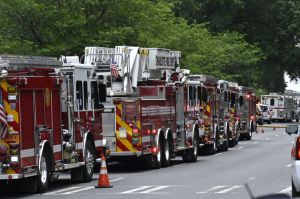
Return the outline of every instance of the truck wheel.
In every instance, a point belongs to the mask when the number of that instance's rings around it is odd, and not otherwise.
[[[46,155],[44,151],[41,157],[39,168],[40,172],[38,176],[37,177],[37,190],[39,193],[43,193],[47,191],[49,182],[49,177],[50,166],[49,161],[47,161]]]
[[[165,168],[166,167],[170,165],[170,161],[171,145],[169,137],[166,141],[165,139],[164,148],[164,150],[162,156],[162,164]]]
[[[252,138],[252,131],[251,131],[247,134],[246,139],[247,140],[251,140]]]
[[[90,182],[92,180],[94,164],[95,164],[95,149],[91,143],[91,142],[89,139],[86,143],[85,150],[84,149],[85,156],[83,157],[85,157],[84,161],[85,163],[83,167],[83,181],[86,182]]]
[[[223,151],[228,151],[228,140],[227,140],[223,143],[222,147]]]
[[[163,143],[163,139],[164,139],[162,135],[161,134],[158,141],[158,145],[157,147],[158,151],[156,155],[153,155],[154,167],[154,168],[158,169],[161,168],[162,164],[162,155]]]
[[[191,152],[191,162],[195,162],[197,161],[199,150],[198,152],[199,144],[199,134],[197,130],[194,134],[193,146],[193,150]]]
[[[208,154],[212,155],[216,153],[217,151],[217,142],[216,137],[213,142],[213,144],[208,145]]]

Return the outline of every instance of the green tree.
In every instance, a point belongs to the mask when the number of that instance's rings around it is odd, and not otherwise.
[[[134,45],[138,46],[168,48],[182,51],[182,66],[190,69],[195,73],[203,73],[213,75],[217,77],[240,82],[248,86],[255,81],[256,76],[251,68],[263,57],[259,48],[255,45],[251,45],[245,42],[243,35],[229,31],[218,34],[213,34],[202,24],[196,24],[190,25],[187,20],[174,16],[172,1],[168,2],[140,0],[51,0],[17,0],[13,1],[0,0],[0,52],[5,53],[30,54],[58,56],[62,54],[69,55],[82,55],[85,46],[103,46],[112,47],[116,45]],[[240,73],[234,73],[237,69]]]
[[[236,31],[245,35],[245,38],[249,43],[256,44],[262,49],[266,59],[260,62],[254,69],[259,70],[261,74],[257,78],[258,84],[270,91],[283,91],[285,87],[285,83],[283,77],[283,72],[286,71],[294,78],[300,75],[299,70],[299,61],[300,56],[299,49],[296,45],[299,41],[299,32],[300,22],[299,20],[300,2],[295,0],[288,1],[284,0],[184,0],[186,1],[178,0],[174,9],[177,16],[181,16],[187,19],[191,23],[207,23],[207,27],[215,33],[220,33],[228,31]]]

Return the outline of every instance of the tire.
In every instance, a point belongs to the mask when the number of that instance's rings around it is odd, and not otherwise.
[[[46,154],[47,153],[43,152],[42,156],[41,156],[39,168],[40,172],[38,176],[37,177],[37,191],[38,193],[42,193],[46,192],[48,188],[50,175],[49,176],[50,170],[50,164],[47,158],[46,159]]]
[[[295,197],[300,196],[300,192],[297,192],[297,191],[293,182],[293,179],[292,182],[292,197]]]
[[[162,166],[165,167],[169,166],[170,164],[171,148],[171,138],[168,137],[167,141],[166,139],[164,143],[164,148],[162,156]]]
[[[90,140],[89,139],[86,143],[85,149],[84,152],[85,153],[84,160],[85,163],[83,167],[82,166],[83,172],[83,182],[90,182],[92,179],[93,175],[93,171],[95,163],[95,149],[92,144]]]
[[[163,142],[164,139],[162,135],[160,135],[158,142],[158,147],[157,145],[158,151],[156,155],[153,155],[153,162],[154,166],[152,166],[156,169],[157,169],[161,168],[162,164],[162,150],[164,145]]]
[[[197,131],[195,131],[194,135],[193,146],[193,150],[191,152],[191,162],[196,162],[199,154],[199,149],[198,151],[199,147],[199,132]]]
[[[236,143],[235,139],[231,139],[233,140],[228,140],[228,147],[230,147],[231,148],[235,146],[235,141]]]
[[[238,145],[239,141],[239,138],[235,138],[234,142],[235,146]]]
[[[198,157],[199,151],[199,135],[198,131],[195,131],[193,137],[194,135],[193,143],[193,147],[192,149],[188,149],[183,152],[182,156],[182,160],[185,162],[196,162]]]
[[[246,140],[251,140],[252,138],[252,131],[250,131],[246,136]]]
[[[223,143],[222,148],[223,151],[228,151],[228,141],[228,140],[224,142],[226,143]]]
[[[213,144],[208,145],[208,151],[207,149],[208,154],[212,155],[216,153],[217,151],[217,140],[215,139],[213,143]]]

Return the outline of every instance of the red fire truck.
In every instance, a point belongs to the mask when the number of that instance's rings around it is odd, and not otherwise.
[[[180,52],[166,49],[130,47],[122,46],[118,46],[113,49],[98,47],[87,47],[85,57],[88,63],[99,66],[98,75],[102,77],[107,84],[107,99],[104,105],[104,111],[103,120],[107,122],[104,128],[104,135],[107,141],[107,146],[111,152],[109,160],[125,161],[143,159],[151,162],[154,167],[168,166],[171,158],[173,158],[177,155],[181,155],[184,161],[192,162],[197,160],[198,150],[198,128],[191,130],[186,130],[187,126],[184,122],[184,88],[179,79],[173,78],[169,81],[168,79],[179,62]]]
[[[102,137],[102,125],[101,114],[103,110],[99,96],[103,94],[99,88],[105,88],[97,79],[93,78],[93,71],[88,67],[66,66],[62,68],[62,63],[55,58],[23,56],[1,56],[1,69],[0,83],[1,101],[0,108],[1,116],[0,163],[0,182],[21,182],[21,187],[26,191],[37,192],[43,192],[47,190],[49,181],[56,178],[59,171],[71,170],[71,180],[89,181],[92,179],[94,162],[99,158],[103,148]]]
[[[185,96],[186,121],[188,124],[192,124],[196,121],[199,128],[199,137],[200,149],[211,154],[217,152],[217,150],[224,151],[228,151],[228,145],[227,136],[222,122],[220,119],[220,113],[221,113],[219,108],[221,99],[218,90],[218,81],[215,77],[206,75],[189,75],[184,79],[186,98]]]
[[[239,91],[238,84],[233,82],[229,82],[224,80],[219,80],[218,83],[219,83],[220,95],[221,100],[220,101],[220,119],[221,123],[225,126],[223,128],[228,139],[228,146],[230,147],[234,147],[237,143],[238,145],[239,135],[237,132],[238,121],[237,118],[237,102]]]
[[[256,121],[256,98],[254,93],[252,89],[246,87],[240,86],[239,85],[238,114],[238,127],[237,131],[239,131],[240,137],[240,139],[246,138],[247,140],[251,140],[252,138],[252,133],[256,131],[257,126]]]

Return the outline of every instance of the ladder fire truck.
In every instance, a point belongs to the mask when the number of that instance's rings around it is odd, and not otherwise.
[[[75,181],[92,181],[94,163],[103,151],[101,114],[103,110],[100,96],[105,96],[100,88],[105,88],[93,75],[93,70],[88,67],[71,65],[62,68],[62,63],[55,58],[5,55],[1,57],[1,65],[0,88],[2,105],[1,116],[0,161],[0,182],[20,182],[20,188],[32,192],[45,192],[48,187],[48,183],[58,177],[60,171],[71,170],[71,179]]]
[[[256,120],[256,97],[252,89],[246,87],[240,86],[239,85],[238,114],[238,127],[237,131],[238,131],[240,135],[240,139],[245,138],[251,141],[253,132],[255,132],[257,127]]]
[[[184,88],[179,79],[174,77],[170,78],[175,71],[175,67],[179,65],[180,51],[171,51],[167,49],[117,46],[113,49],[98,47],[86,47],[85,62],[97,66],[98,71],[97,75],[101,76],[107,85],[107,99],[104,105],[103,126],[104,135],[107,141],[107,146],[110,151],[109,161],[125,161],[143,159],[150,161],[151,165],[157,168],[169,165],[170,159],[180,154],[185,162],[193,162],[197,160],[198,152],[198,128],[188,129],[184,121]]]
[[[221,99],[219,108],[220,110],[220,121],[223,123],[224,127],[225,134],[227,135],[228,141],[228,146],[230,147],[234,147],[237,143],[238,145],[239,136],[237,132],[237,124],[238,126],[237,119],[237,102],[239,90],[237,83],[225,81],[226,80],[219,80],[218,82],[219,86]]]

